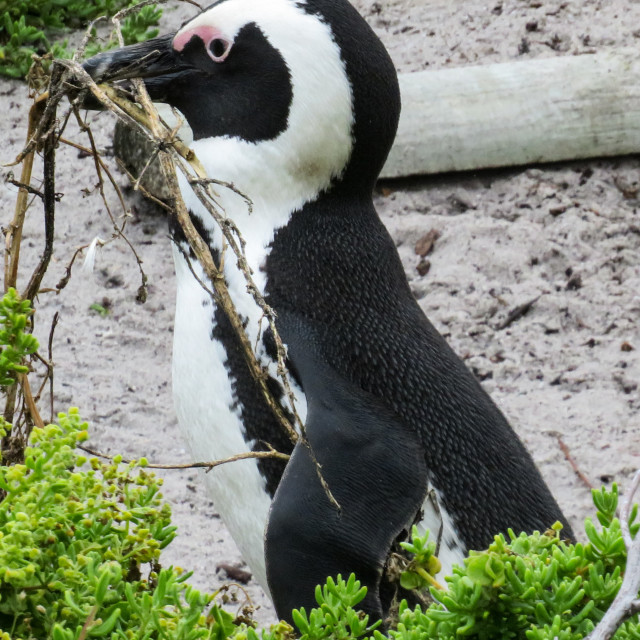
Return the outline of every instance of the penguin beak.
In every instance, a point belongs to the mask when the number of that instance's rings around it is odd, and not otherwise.
[[[187,73],[195,71],[194,67],[186,66],[184,60],[179,58],[172,45],[175,33],[171,33],[144,42],[101,53],[89,59],[82,64],[84,69],[97,83],[138,78],[143,78],[151,99],[162,102],[171,85]]]

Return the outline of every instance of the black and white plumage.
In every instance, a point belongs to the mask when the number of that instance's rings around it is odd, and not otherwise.
[[[491,400],[423,314],[411,293],[393,243],[372,205],[372,190],[395,136],[400,104],[396,73],[386,51],[370,28],[346,0],[221,0],[168,36],[97,56],[84,65],[96,80],[131,78],[130,63],[157,51],[137,75],[144,78],[152,98],[181,110],[194,131],[193,148],[210,176],[232,183],[254,202],[251,214],[240,194],[220,189],[220,202],[245,237],[248,262],[258,285],[277,314],[277,327],[286,345],[298,409],[327,484],[342,507],[340,513],[330,504],[305,448],[297,445],[285,470],[281,462],[248,460],[217,468],[206,477],[215,504],[259,582],[271,592],[278,614],[287,618],[292,607],[314,605],[314,587],[329,575],[355,573],[369,588],[365,609],[379,617],[389,604],[383,569],[395,541],[415,523],[441,535],[440,557],[446,570],[470,549],[485,547],[500,531],[543,529],[564,518],[526,450]],[[270,444],[283,451],[289,446],[249,373],[229,323],[193,276],[181,251],[174,252],[178,283],[173,366],[175,403],[179,421],[196,459],[217,459]],[[286,407],[276,375],[271,340],[234,261],[227,256],[223,267],[230,292],[261,361],[274,377],[271,386]],[[219,258],[222,234],[184,180],[181,192],[202,235]],[[178,227],[173,236],[188,251]]]

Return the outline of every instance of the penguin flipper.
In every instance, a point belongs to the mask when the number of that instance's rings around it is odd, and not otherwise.
[[[380,593],[384,567],[392,544],[403,530],[410,528],[427,492],[427,472],[421,444],[416,434],[402,423],[379,399],[337,376],[329,367],[310,357],[306,349],[301,357],[295,358],[295,365],[304,385],[308,409],[306,427],[307,437],[323,478],[339,506],[332,504],[319,478],[318,470],[307,445],[301,441],[297,443],[273,500],[265,535],[265,551],[267,576],[276,611],[281,618],[291,620],[291,609],[303,606],[308,610],[316,605],[314,595],[316,585],[323,584],[328,576],[355,574],[369,592],[360,607],[374,619],[384,618],[389,604]],[[296,355],[289,342],[289,353]]]

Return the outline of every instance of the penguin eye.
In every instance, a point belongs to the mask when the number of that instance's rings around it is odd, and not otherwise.
[[[215,62],[219,62],[223,61],[226,57],[228,53],[231,46],[231,43],[224,39],[220,38],[215,38],[210,41],[208,47],[208,51],[210,56]]]

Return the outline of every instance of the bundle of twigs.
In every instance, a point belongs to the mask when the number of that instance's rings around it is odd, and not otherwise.
[[[227,218],[218,201],[216,187],[236,190],[234,186],[207,176],[197,157],[176,135],[180,125],[172,129],[160,117],[141,80],[133,80],[133,92],[104,84],[97,85],[78,61],[89,37],[92,25],[74,58],[70,60],[54,60],[50,65],[48,89],[35,97],[30,113],[26,146],[12,164],[23,163],[20,181],[13,181],[19,190],[14,217],[6,233],[5,288],[16,287],[23,225],[31,193],[40,197],[44,208],[45,230],[45,248],[24,292],[19,293],[23,299],[32,299],[41,291],[40,286],[53,252],[55,208],[60,196],[55,191],[56,150],[60,143],[71,145],[93,157],[100,193],[114,228],[114,236],[124,240],[135,255],[141,278],[136,300],[146,301],[147,276],[142,268],[142,261],[124,233],[127,207],[117,183],[97,148],[91,128],[80,112],[85,104],[108,111],[143,135],[152,145],[153,153],[139,177],[129,175],[135,189],[145,190],[140,186],[142,174],[155,158],[159,159],[169,196],[165,203],[144,192],[178,222],[206,277],[206,282],[195,274],[189,255],[184,256],[194,276],[227,316],[239,339],[247,365],[268,406],[293,445],[300,439],[315,458],[305,434],[304,424],[298,414],[285,363],[286,351],[276,327],[274,310],[268,305],[253,279],[244,251],[245,241],[232,219]],[[245,279],[247,288],[268,324],[277,348],[277,375],[285,392],[294,425],[267,386],[268,373],[258,360],[229,293],[222,270],[227,250],[231,251],[237,267]],[[178,187],[177,171],[181,171],[203,205],[222,230],[223,246],[219,266],[214,260],[210,249],[193,224]],[[43,425],[26,376],[22,377],[11,397],[7,399],[4,416],[11,423],[18,397],[23,397],[28,422],[23,430],[13,430],[15,439],[20,432],[21,442],[26,442],[30,424]],[[272,450],[245,453],[223,460],[194,463],[196,466],[212,468],[220,464],[250,457],[272,457],[287,459],[289,455]],[[44,175],[43,191],[39,192],[31,186],[31,175],[35,153],[43,153]],[[105,197],[105,176],[115,191],[124,213],[124,222],[119,224]],[[65,127],[73,116],[88,139],[88,147],[64,138]],[[68,283],[74,261],[85,245],[75,253],[55,291],[59,292]],[[339,508],[322,476],[320,465],[316,462],[317,473],[330,500]],[[130,9],[117,13],[113,20],[121,44],[120,21]],[[45,363],[47,367],[45,378],[52,385],[53,371],[51,356]],[[250,199],[241,194],[250,210]],[[159,467],[193,465],[155,465]]]

